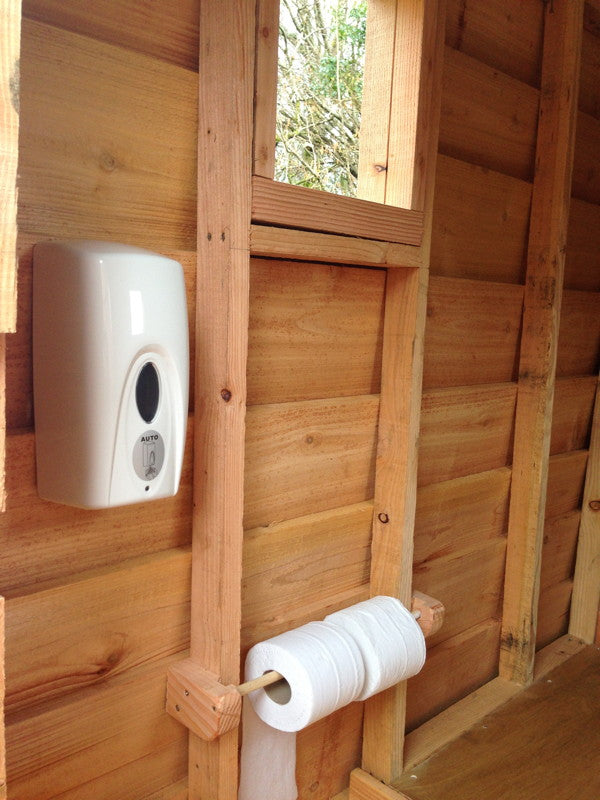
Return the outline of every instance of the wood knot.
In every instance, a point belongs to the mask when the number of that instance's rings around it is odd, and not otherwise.
[[[231,391],[225,388],[220,393],[222,398],[225,402],[229,402],[231,400],[232,396],[232,395]]]
[[[589,502],[589,508],[593,511],[600,511],[600,500],[593,500]]]
[[[378,520],[383,524],[387,524],[389,521],[389,516],[386,512],[382,512],[378,514]]]

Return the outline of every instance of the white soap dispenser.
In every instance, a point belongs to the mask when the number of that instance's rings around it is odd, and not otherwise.
[[[38,493],[47,500],[92,509],[122,505],[175,495],[180,479],[187,421],[189,375],[188,326],[184,278],[179,262],[136,247],[99,241],[77,240],[38,243],[33,250],[33,352],[35,431]]]

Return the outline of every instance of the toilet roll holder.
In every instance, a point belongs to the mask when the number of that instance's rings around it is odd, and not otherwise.
[[[223,685],[217,675],[205,669],[192,658],[187,658],[171,666],[167,673],[167,688],[166,711],[183,724],[194,734],[207,741],[213,740],[238,726],[241,718],[242,699],[245,694],[286,679],[279,673],[272,670],[255,679],[239,685]],[[416,590],[412,595],[411,611],[426,638],[435,634],[443,624],[445,609],[441,602]]]

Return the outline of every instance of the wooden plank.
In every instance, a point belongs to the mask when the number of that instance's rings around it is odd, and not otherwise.
[[[600,206],[572,198],[567,239],[567,249],[565,263],[565,289],[600,292]]]
[[[7,796],[6,781],[6,746],[5,723],[4,710],[5,688],[5,605],[4,598],[0,596],[0,707],[3,711],[0,723],[0,800],[6,800]]]
[[[577,136],[573,169],[573,177],[572,192],[574,197],[595,204],[600,204],[600,156],[598,152],[598,143],[600,139],[600,120],[580,111],[577,118]]]
[[[16,326],[16,265],[17,209],[17,166],[19,150],[19,67],[21,16],[21,5],[15,0],[2,0],[0,7],[0,38],[2,45],[0,60],[0,253],[0,333],[14,331]]]
[[[86,8],[77,4],[65,3],[60,0],[23,0],[23,13],[27,18],[151,56],[193,70],[198,70],[198,8],[196,0],[174,0],[148,6],[136,3],[127,8],[127,14],[122,14],[122,6],[118,0],[98,0],[92,7]]]
[[[599,296],[597,292],[565,291],[563,295],[556,370],[558,376],[591,375],[597,375],[600,358],[600,321],[598,311]]]
[[[417,479],[417,444],[420,420],[426,299],[432,232],[433,196],[439,125],[444,14],[445,4],[434,1],[397,4],[396,52],[394,58],[394,75],[409,81],[410,87],[393,86],[391,98],[412,96],[418,103],[396,108],[390,123],[389,168],[386,183],[386,203],[400,203],[411,197],[411,207],[424,209],[423,268],[409,272],[389,271],[386,292],[381,398],[379,420],[371,569],[371,595],[391,594],[408,605],[411,594],[414,522]],[[406,704],[406,684],[400,684],[370,699],[365,706],[362,767],[388,783],[401,772]],[[405,139],[397,137],[405,130],[414,132]],[[391,160],[391,153],[399,154]]]
[[[441,154],[438,155],[433,220],[431,267],[432,274],[511,283],[522,283],[524,278],[531,197],[531,184],[481,166],[467,163]]]
[[[414,564],[417,568],[421,563],[471,547],[483,541],[502,536],[506,530],[511,471],[507,467],[420,487],[417,494],[414,541]]]
[[[585,643],[575,637],[566,635],[559,638],[536,653],[536,657],[534,673],[534,680],[538,681],[546,677],[552,670],[568,661],[570,658],[586,648]]]
[[[143,796],[157,790],[163,785],[181,778],[185,764],[187,731],[164,712],[164,703],[167,667],[180,656],[141,666],[115,677],[112,681],[83,689],[67,697],[48,702],[37,708],[7,717],[7,771],[11,794],[24,800],[73,800],[77,797],[87,800],[100,797],[107,800],[122,800],[126,797]]]
[[[599,515],[600,483],[600,391],[597,390],[595,404],[588,462],[583,495],[577,559],[574,580],[573,599],[569,632],[589,643],[594,642],[600,598],[600,519]]]
[[[600,38],[584,27],[582,42],[582,58],[580,82],[579,105],[580,110],[595,117],[600,119]],[[584,20],[590,16],[586,9]]]
[[[256,12],[256,51],[254,105],[253,166],[253,174],[270,179],[274,179],[275,167],[275,154],[277,99],[279,20],[279,0],[258,0]]]
[[[558,378],[555,384],[550,451],[551,455],[564,452],[583,449],[587,447],[590,433],[597,379],[593,376],[587,376],[582,378]]]
[[[250,223],[254,73],[255,7],[254,1],[200,4],[200,74],[198,154],[198,249],[197,296],[196,402],[197,408],[194,456],[194,502],[193,525],[191,656],[203,667],[218,675],[225,684],[240,682],[241,595],[244,489],[244,458],[247,346],[249,311],[249,229]],[[189,800],[210,797],[228,800],[237,798],[238,770],[238,729],[211,743],[190,735],[189,764]],[[223,69],[223,31],[227,31],[227,69]]]
[[[410,245],[420,245],[423,231],[423,217],[421,212],[398,208],[355,198],[345,197],[303,187],[290,185],[257,176],[252,180],[252,221],[262,223],[327,232],[402,243]]]
[[[350,777],[350,800],[412,800],[409,796],[403,793],[399,793],[361,769],[352,770]]]
[[[567,633],[569,625],[569,611],[571,602],[573,583],[572,579],[567,579],[540,591],[537,613],[538,619],[536,634],[536,649],[543,648],[561,636]]]
[[[265,404],[378,393],[380,388],[385,271],[325,265],[253,259],[251,264],[249,349],[248,356],[248,404]]]
[[[7,684],[6,707],[9,712],[42,702],[106,680],[142,664],[160,660],[185,649],[189,642],[189,609],[190,553],[186,550],[172,550],[122,562],[116,567],[99,569],[76,575],[63,582],[55,581],[29,593],[7,599],[6,649],[7,653]],[[123,605],[123,597],[129,598],[127,604]]]
[[[488,385],[430,390],[423,393],[423,405],[419,446],[419,458],[418,479],[420,486],[507,466],[511,463],[516,385],[508,383]]]
[[[428,639],[428,647],[434,647],[476,625],[499,615],[501,604],[506,542],[504,536],[482,543],[471,549],[458,550],[449,555],[433,559],[416,567],[413,574],[413,585],[415,589],[430,595],[434,591],[436,596],[444,605],[446,610],[443,626],[440,631]]]
[[[6,334],[0,333],[0,514],[6,510],[6,382]]]
[[[377,431],[378,395],[248,407],[247,419],[244,521],[245,528],[253,528],[370,499],[373,495],[375,450]]]
[[[575,451],[550,457],[548,468],[548,478],[547,499],[545,509],[545,518],[550,519],[578,509],[581,505],[581,499],[583,491],[588,453],[584,451]]]
[[[175,783],[160,789],[145,798],[143,800],[188,800],[188,784],[187,777]]]
[[[519,0],[505,0],[501,3],[480,3],[461,0],[448,0],[446,28],[446,44],[492,67],[533,86],[539,86],[542,44],[543,18],[543,9],[540,3],[524,3]]]
[[[73,573],[74,569],[82,571],[114,564],[119,561],[157,551],[190,544],[192,496],[191,483],[193,424],[190,420],[180,488],[176,497],[138,505],[134,512],[127,506],[86,513],[79,509],[42,500],[36,495],[34,437],[31,433],[8,435],[7,452],[10,469],[7,476],[7,510],[3,520],[0,560],[0,579],[5,593],[48,580],[58,580]],[[73,561],[74,551],[77,555],[76,566]]]
[[[540,112],[536,150],[536,171],[533,190],[519,373],[508,540],[500,672],[500,676],[526,684],[532,679],[541,550],[542,541],[558,335],[569,206],[583,9],[583,2],[557,2],[545,9],[545,17]]]
[[[424,389],[469,385],[507,382],[515,379],[523,297],[523,290],[521,286],[451,278],[431,277],[427,302],[427,322],[425,336],[423,374]]]
[[[420,247],[376,240],[276,227],[264,225],[251,225],[250,247],[252,255],[279,258],[294,258],[314,262],[352,264],[359,266],[402,267],[418,267],[422,264]]]
[[[366,596],[368,591],[371,527],[373,508],[371,501],[314,514],[293,520],[246,531],[244,538],[243,594],[242,603],[243,614],[242,645],[245,649],[260,641],[301,625],[313,619],[320,619],[343,605],[352,596]]]
[[[21,70],[21,120],[19,202],[19,229],[42,236],[96,238],[111,238],[153,249],[169,248],[194,249],[196,202],[195,173],[197,114],[197,74],[150,57],[24,19]]]
[[[580,511],[569,511],[562,515],[547,519],[545,524],[540,581],[540,591],[562,581],[572,578],[574,569],[580,518]]]
[[[539,681],[503,705],[429,761],[413,769],[397,785],[401,790],[405,788],[415,800],[473,800],[495,796],[500,785],[506,800],[516,800],[525,797],[535,800],[551,797],[565,799],[573,796],[587,800],[597,797],[600,786],[600,773],[597,768],[600,733],[595,723],[600,687],[600,653],[594,648],[588,648],[571,658],[551,673],[551,679]]]
[[[440,134],[440,153],[526,180],[532,180],[534,166],[535,139],[539,94],[537,90],[451,48],[446,48]]]

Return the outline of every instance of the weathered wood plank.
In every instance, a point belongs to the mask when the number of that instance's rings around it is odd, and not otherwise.
[[[248,528],[263,526],[312,513],[368,500],[373,496],[375,450],[379,396],[365,396],[248,407],[247,419],[244,526]]]
[[[597,380],[594,376],[587,376],[582,378],[558,378],[555,384],[550,452],[552,455],[569,451],[587,448],[592,419]]]
[[[483,167],[471,164],[440,154],[438,158],[434,204],[431,267],[432,274],[511,283],[522,283],[524,278],[531,197],[531,185],[526,182]]]
[[[580,517],[579,509],[561,515],[548,518],[545,523],[540,582],[540,591],[558,583],[573,577]]]
[[[251,266],[250,295],[250,319],[248,365],[248,404],[264,404],[378,393],[380,388],[385,272],[325,265],[253,259]]]
[[[567,249],[565,261],[565,289],[600,292],[600,206],[573,198],[571,202],[569,224],[567,238]]]
[[[522,0],[505,0],[501,3],[482,3],[475,0],[448,0],[446,28],[446,44],[492,67],[533,86],[539,86],[542,45],[543,7],[541,3],[522,2]]]
[[[540,649],[548,645],[559,637],[567,633],[569,625],[569,612],[573,587],[573,582],[570,578],[540,591],[538,609],[538,622],[536,636],[536,648]]]
[[[21,116],[19,210],[19,229],[42,236],[110,238],[150,248],[195,249],[196,176],[197,74],[144,55],[32,21],[23,20],[21,75]]]
[[[550,519],[580,508],[583,491],[588,455],[587,451],[575,451],[550,457],[548,468],[548,485],[545,512],[546,519]]]
[[[523,295],[522,286],[451,278],[431,277],[429,286],[424,350],[423,385],[425,389],[467,385],[509,382],[516,378]]]
[[[76,575],[63,582],[55,581],[7,600],[7,624],[6,628],[7,676],[6,709],[11,712],[99,683],[142,664],[159,660],[187,649],[189,641],[190,552],[186,550],[172,550],[122,562],[117,566]]]
[[[533,175],[539,92],[533,88],[447,46],[445,55],[440,134],[440,153],[529,181]]]
[[[589,643],[594,642],[600,599],[600,513],[598,509],[600,496],[600,391],[597,390],[584,491],[583,493],[581,519],[574,583],[573,599],[569,632]]]
[[[419,450],[419,485],[425,485],[506,466],[511,464],[516,384],[500,384],[430,390],[423,393],[423,404]]]
[[[0,258],[0,333],[14,331],[16,326],[16,267],[17,209],[17,169],[19,149],[19,65],[21,18],[21,5],[14,0],[2,0],[0,8],[0,40],[2,44],[0,56]]]
[[[583,0],[562,3],[558,2],[545,8],[544,37],[539,124],[537,128],[536,167],[533,188],[519,371],[504,600],[500,676],[527,684],[532,680],[541,552],[542,542],[558,337],[575,136],[576,104],[583,18]]]
[[[598,312],[599,295],[597,292],[565,291],[563,295],[556,370],[558,376],[583,375],[597,375],[600,362],[600,316]]]
[[[345,197],[303,187],[290,185],[257,176],[252,180],[252,221],[262,223],[302,228],[308,230],[328,232],[415,245],[421,245],[423,229],[423,212],[389,206],[355,198]]]
[[[573,169],[573,177],[572,192],[574,197],[595,204],[600,204],[600,159],[598,143],[600,142],[600,120],[580,111],[577,118],[577,136]]]

